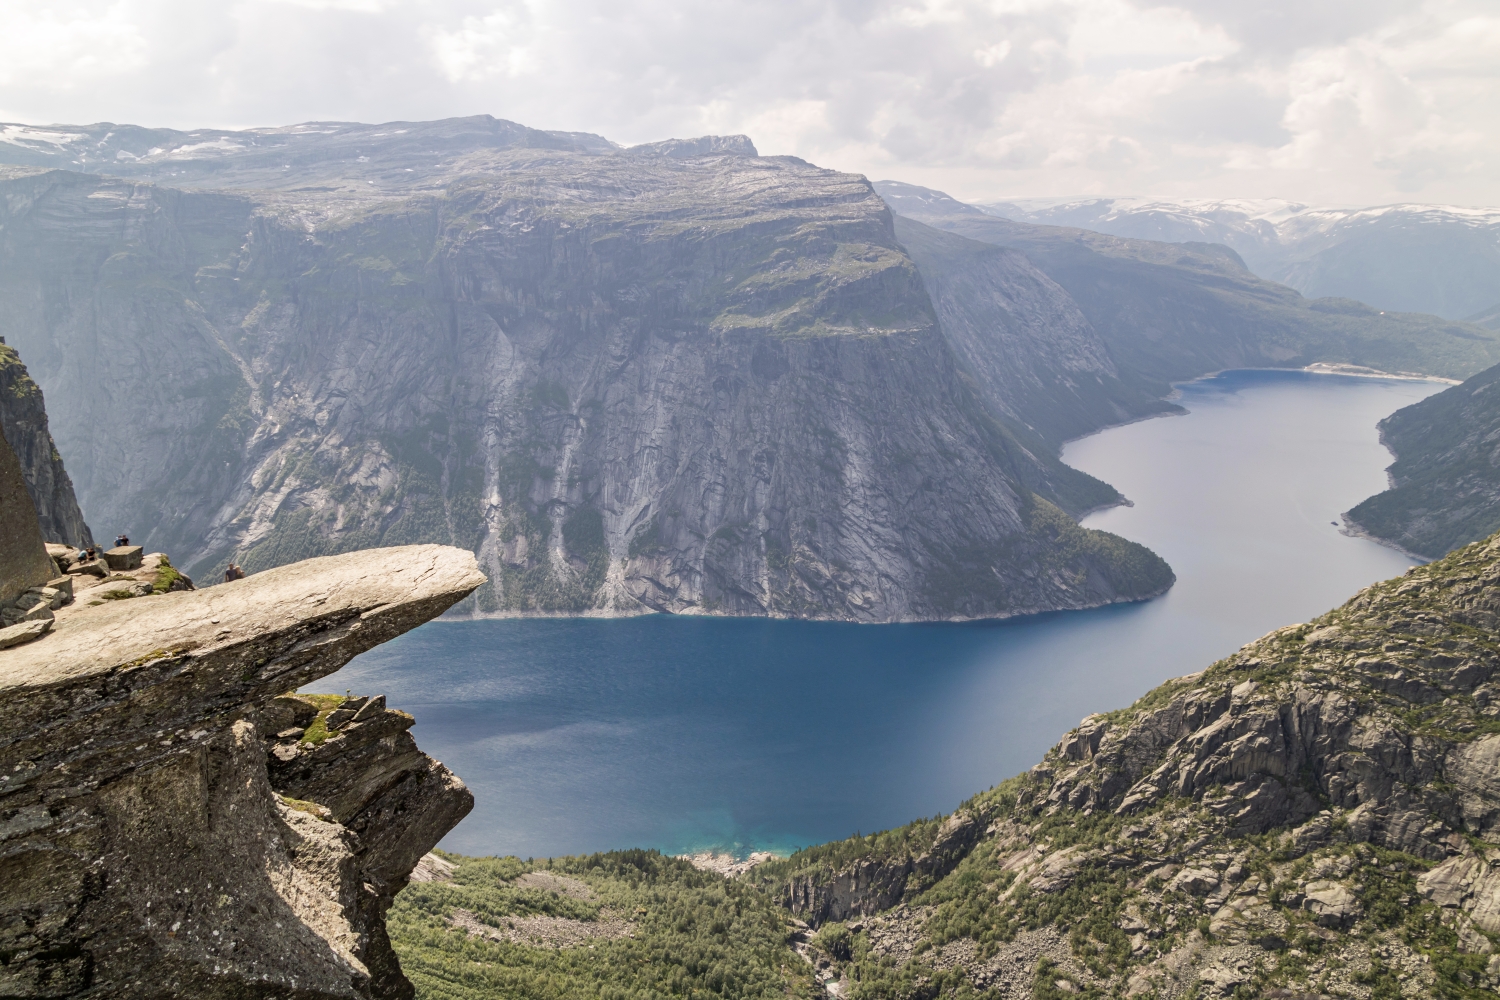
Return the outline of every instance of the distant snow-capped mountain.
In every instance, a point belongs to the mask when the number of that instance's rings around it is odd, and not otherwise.
[[[1290,285],[1309,297],[1335,296],[1357,299],[1385,309],[1431,313],[1455,320],[1495,312],[1500,306],[1500,209],[1416,204],[1403,204],[1364,208],[1323,208],[1279,200],[1169,200],[1146,198],[1092,198],[1084,199],[1020,199],[976,205],[977,210],[1016,221],[1074,227],[1126,237],[1175,242],[1212,242],[1231,246],[1258,275]]]

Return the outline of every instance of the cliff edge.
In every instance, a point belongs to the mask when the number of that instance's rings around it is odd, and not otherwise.
[[[472,796],[456,776],[418,750],[407,731],[413,720],[376,699],[310,699],[283,694],[342,667],[351,657],[438,615],[484,582],[471,552],[426,545],[365,551],[293,564],[218,587],[63,609],[49,635],[0,655],[0,995],[48,997],[410,997],[412,993],[386,938],[384,914],[418,860],[472,808]]]
[[[82,515],[72,483],[50,432],[41,389],[31,377],[19,354],[0,337],[0,430],[19,459],[43,538],[47,542],[85,548],[94,544],[91,532]]]

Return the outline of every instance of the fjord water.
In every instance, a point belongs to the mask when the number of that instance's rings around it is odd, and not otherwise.
[[[431,623],[352,662],[316,689],[381,693],[416,717],[419,744],[458,773],[475,792],[477,806],[442,845],[462,853],[547,856],[643,845],[675,853],[712,847],[787,850],[950,810],[968,796],[1031,766],[1081,716],[1126,705],[1163,680],[1199,669],[1271,629],[1322,613],[1370,583],[1405,571],[1411,559],[1336,528],[1339,513],[1384,487],[1389,455],[1377,440],[1377,420],[1444,387],[1437,383],[1241,370],[1181,386],[1185,414],[1113,428],[1067,446],[1065,461],[1115,485],[1135,504],[1093,514],[1084,523],[1145,543],[1171,562],[1179,581],[1167,595],[1151,602],[1000,622],[882,625],[662,616],[627,619],[519,619]]]

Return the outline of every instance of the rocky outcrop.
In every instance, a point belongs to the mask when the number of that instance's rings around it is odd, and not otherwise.
[[[1147,598],[1171,586],[1170,569],[1142,547],[1080,528],[1066,515],[1119,499],[1112,489],[1072,470],[991,405],[955,353],[885,207],[865,180],[788,158],[760,157],[738,137],[675,142],[628,151],[473,123],[469,153],[408,168],[415,134],[256,137],[303,158],[270,163],[263,146],[227,140],[212,152],[215,174],[184,167],[193,191],[65,171],[15,172],[3,181],[0,293],[17,304],[0,322],[50,390],[58,433],[89,509],[150,548],[172,552],[195,579],[217,579],[231,557],[251,571],[309,556],[392,543],[445,542],[475,550],[490,579],[467,609],[480,612],[725,613],[874,621],[994,617]],[[1055,286],[1018,280],[1006,295],[1018,315],[1037,305],[1012,338],[1047,337]],[[232,177],[234,192],[202,188]]]
[[[0,655],[0,993],[7,996],[214,997],[411,997],[385,935],[384,912],[421,856],[469,810],[473,800],[458,778],[417,750],[406,732],[412,719],[374,699],[337,718],[345,698],[310,702],[282,695],[341,667],[353,656],[439,614],[483,582],[471,554],[442,546],[414,546],[315,559],[218,587],[65,608],[49,635]]]
[[[56,575],[57,571],[49,556],[37,525],[35,510],[19,460],[4,436],[0,436],[0,530],[0,585],[0,604],[7,604],[29,589],[44,584]]]
[[[42,394],[15,350],[0,336],[0,431],[18,457],[44,541],[84,548],[93,545],[93,538],[79,508],[72,484],[50,433]]]
[[[1380,423],[1381,438],[1397,459],[1389,468],[1390,488],[1362,502],[1344,515],[1346,522],[1357,531],[1401,549],[1434,559],[1457,547],[1485,537],[1500,528],[1500,455],[1496,449],[1496,435],[1500,430],[1499,365],[1473,376],[1463,383],[1393,413]]]
[[[919,852],[893,856],[877,855],[860,859],[833,872],[795,876],[781,890],[781,904],[813,927],[832,921],[843,921],[855,916],[875,914],[889,909],[909,896],[915,896],[951,871],[983,836],[985,826],[973,815],[961,809],[946,818],[927,847]]]
[[[1500,535],[1373,587],[1318,620],[1277,630],[1197,675],[1171,681],[1126,710],[1088,718],[1028,773],[974,798],[951,820],[985,825],[944,879],[903,887],[894,875],[910,861],[871,853],[831,870],[815,859],[839,854],[828,846],[756,869],[760,877],[784,879],[786,906],[827,920],[859,914],[871,958],[844,962],[843,980],[959,984],[1017,997],[1049,992],[1056,980],[1099,993],[1169,997],[1231,995],[1459,996],[1500,986],[1500,886],[1492,843],[1500,839],[1500,651]],[[1068,942],[1067,954],[1040,961],[1027,933],[1052,931]]]

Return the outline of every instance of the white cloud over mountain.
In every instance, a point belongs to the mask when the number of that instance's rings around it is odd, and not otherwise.
[[[116,121],[177,127],[272,125],[319,119],[378,121],[487,113],[536,127],[594,131],[626,143],[714,132],[747,132],[765,153],[791,153],[830,166],[941,187],[971,199],[1086,193],[1131,193],[1170,197],[1282,197],[1317,203],[1500,203],[1500,8],[1491,0],[1200,0],[1168,5],[1112,0],[732,0],[693,4],[660,0],[229,0],[79,0],[48,5],[0,0],[0,118],[30,123]]]

